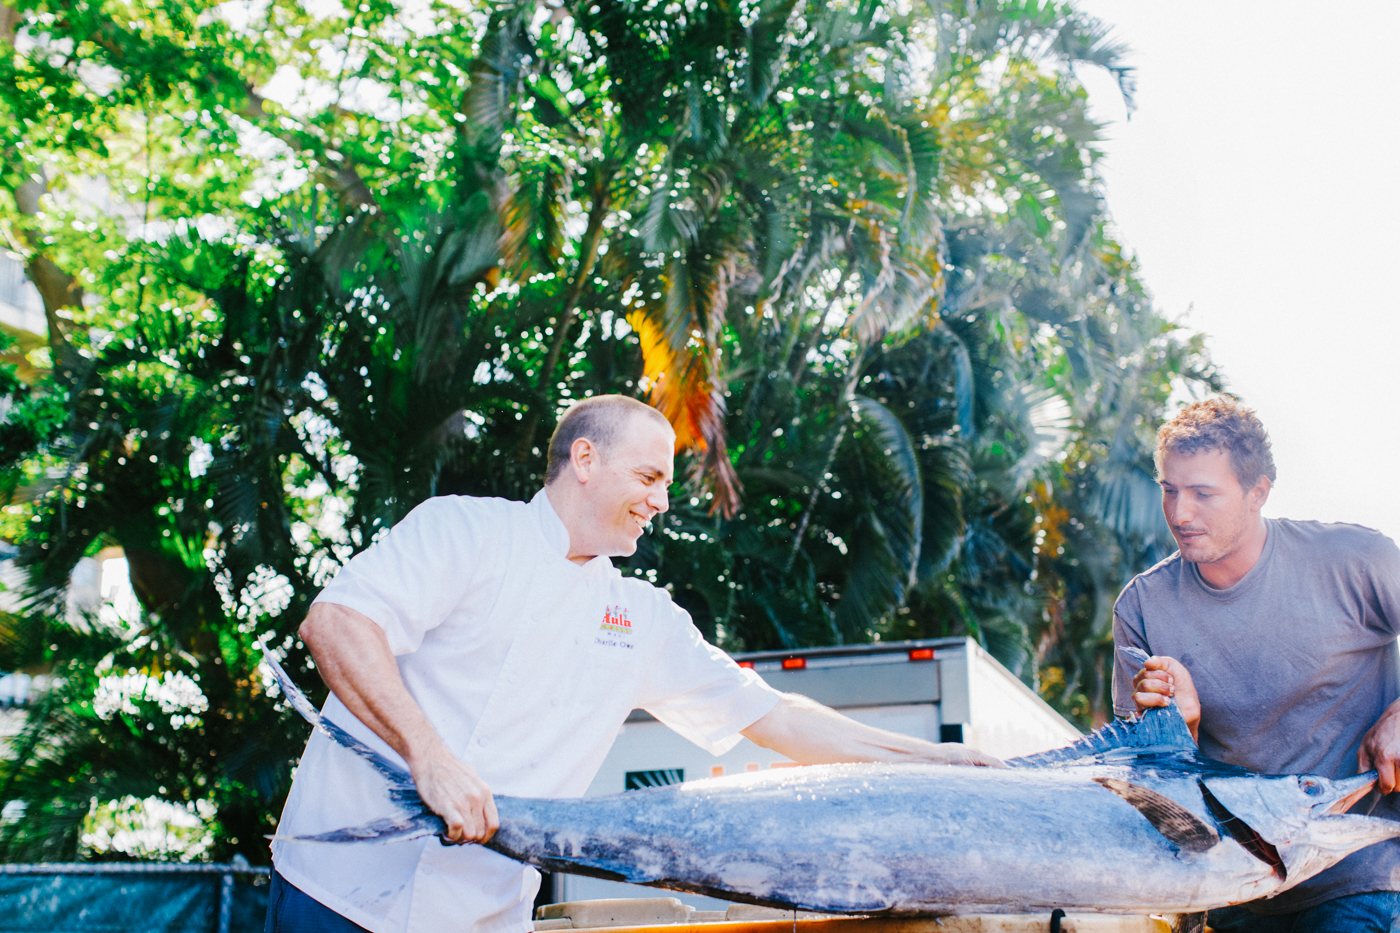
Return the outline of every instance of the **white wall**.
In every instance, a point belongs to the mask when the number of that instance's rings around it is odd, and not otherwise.
[[[970,726],[965,727],[964,740],[972,746],[1003,759],[1016,757],[1065,745],[1079,738],[1081,733],[1020,680],[976,644],[969,643],[969,699],[972,715]]]

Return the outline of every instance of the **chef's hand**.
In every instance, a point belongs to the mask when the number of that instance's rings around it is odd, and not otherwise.
[[[493,836],[499,826],[498,815],[491,790],[472,766],[457,759],[445,745],[410,762],[411,774],[419,794],[427,806],[447,823],[445,841],[452,843],[485,843]]]
[[[997,758],[961,743],[939,743],[934,745],[936,752],[923,756],[923,760],[938,764],[1003,768],[1008,767],[1004,762]]]
[[[1194,739],[1197,738],[1201,711],[1199,699],[1189,671],[1181,662],[1173,658],[1162,656],[1152,656],[1146,661],[1144,667],[1133,679],[1134,692],[1133,699],[1140,711],[1150,707],[1166,707],[1174,699]]]
[[[1389,706],[1363,738],[1358,751],[1358,764],[1361,771],[1377,770],[1379,776],[1377,788],[1385,795],[1400,788],[1400,699]]]

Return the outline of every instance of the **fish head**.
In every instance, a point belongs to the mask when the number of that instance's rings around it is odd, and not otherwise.
[[[1359,849],[1392,838],[1400,838],[1400,822],[1348,813],[1349,808],[1373,789],[1378,776],[1374,771],[1353,777],[1334,780],[1312,775],[1203,777],[1201,784],[1208,807],[1229,833],[1256,856],[1272,864],[1285,883],[1277,891],[1285,890],[1319,873]]]

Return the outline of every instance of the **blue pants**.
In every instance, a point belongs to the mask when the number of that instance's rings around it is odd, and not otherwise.
[[[271,879],[264,933],[366,933],[363,928],[317,901],[288,882],[274,869]]]
[[[1334,899],[1297,913],[1274,915],[1255,914],[1243,907],[1229,907],[1209,911],[1206,924],[1217,933],[1400,933],[1400,892],[1368,892]]]

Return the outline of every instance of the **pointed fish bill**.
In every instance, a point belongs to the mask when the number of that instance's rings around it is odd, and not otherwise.
[[[1314,818],[1309,824],[1307,833],[1303,843],[1313,847],[1337,850],[1345,849],[1351,851],[1394,838],[1400,838],[1400,822],[1377,817],[1344,814],[1340,815],[1327,814]]]
[[[1229,814],[1270,847],[1281,861],[1287,880],[1281,892],[1320,872],[1354,851],[1393,838],[1400,838],[1400,822],[1343,812],[1373,788],[1377,774],[1373,772],[1334,781],[1313,776],[1203,777],[1200,784]]]
[[[1347,809],[1372,789],[1377,779],[1376,772],[1372,771],[1354,777],[1334,780],[1309,775],[1249,776],[1203,776],[1201,782],[1232,815],[1246,823],[1265,840],[1275,845],[1289,842],[1323,817],[1345,815]],[[1363,817],[1347,815],[1349,819],[1358,820]],[[1392,821],[1382,820],[1386,824],[1400,826]]]
[[[1367,846],[1395,838],[1400,838],[1400,823],[1382,818],[1351,815],[1336,815],[1323,813],[1311,820],[1301,841],[1278,846],[1279,854],[1288,867],[1288,882],[1282,890],[1286,890],[1330,867],[1344,857]]]
[[[1333,791],[1338,794],[1337,801],[1327,808],[1327,812],[1334,814],[1344,814],[1375,787],[1378,780],[1378,775],[1376,771],[1372,770],[1351,778],[1340,779],[1331,782]]]

